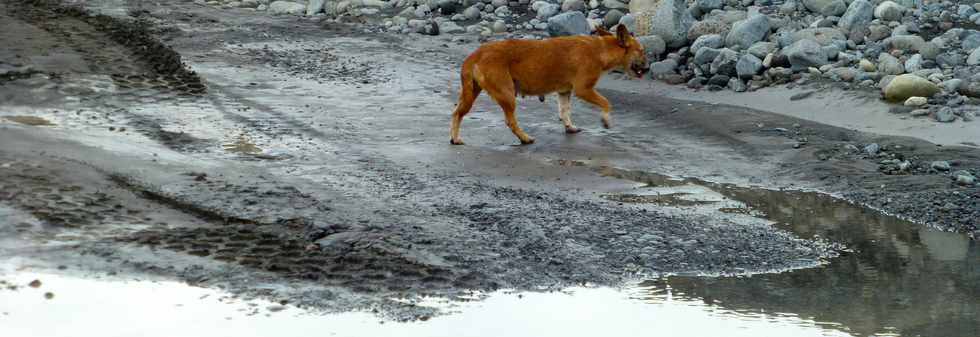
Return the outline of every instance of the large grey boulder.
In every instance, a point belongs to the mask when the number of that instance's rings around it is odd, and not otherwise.
[[[726,38],[726,45],[731,48],[738,50],[747,48],[751,46],[755,43],[763,40],[768,34],[770,29],[770,25],[768,17],[764,15],[756,15],[745,20],[739,21],[733,24],[732,29],[728,34]]]
[[[838,43],[834,41],[846,42],[846,36],[838,29],[826,27],[820,28],[812,28],[804,29],[788,34],[781,35],[779,42],[784,46],[789,46],[801,40],[810,40],[822,46]]]
[[[636,39],[640,44],[644,46],[645,51],[648,56],[652,56],[656,59],[657,58],[666,51],[666,44],[664,40],[658,36],[654,35],[646,36],[637,37]]]
[[[603,26],[607,28],[614,26],[619,23],[624,13],[617,9],[610,9],[603,18]]]
[[[736,66],[738,59],[738,54],[737,52],[727,48],[723,48],[712,62],[710,67],[710,71],[715,74],[725,75],[730,77],[736,75]]]
[[[662,37],[670,48],[678,48],[687,43],[687,34],[695,21],[688,9],[684,0],[635,0],[630,2],[630,13],[636,17],[636,34],[640,36],[647,35],[657,35]]]
[[[884,1],[877,6],[874,11],[874,16],[879,19],[886,21],[900,21],[906,9],[906,8],[892,1]]]
[[[691,53],[697,53],[698,50],[704,47],[713,48],[721,48],[724,44],[723,40],[720,35],[714,34],[709,35],[703,35],[699,37],[691,44],[690,49]]]
[[[840,16],[845,12],[848,6],[843,0],[803,0],[802,2],[806,8],[815,13],[826,16]]]
[[[903,65],[898,59],[891,55],[887,53],[880,53],[878,59],[879,63],[877,67],[878,71],[886,75],[899,75],[905,72],[905,69]]]
[[[804,39],[796,42],[783,50],[783,52],[788,58],[791,65],[794,70],[798,70],[805,69],[809,67],[818,67],[828,63],[827,56],[819,44],[811,40]]]
[[[974,66],[980,64],[980,48],[975,48],[969,55],[966,60],[966,63],[971,66]]]
[[[693,60],[696,65],[702,65],[707,64],[711,62],[720,54],[721,50],[719,49],[707,47],[703,47],[696,52]]]
[[[536,14],[536,18],[540,20],[547,20],[556,15],[561,11],[559,4],[546,3],[537,8]]]
[[[838,23],[839,27],[845,32],[863,31],[869,27],[873,17],[874,6],[869,1],[865,0],[854,0],[848,7]]]
[[[763,42],[758,42],[749,47],[747,50],[748,53],[753,55],[760,59],[764,58],[771,53],[775,52],[778,47],[776,43],[772,42],[762,41]]]
[[[271,3],[270,2],[268,10],[275,14],[282,14],[301,15],[305,13],[307,9],[307,6],[299,3],[288,1],[275,1]]]
[[[584,14],[578,11],[571,11],[554,16],[548,19],[547,21],[549,36],[585,35],[588,35],[591,30],[588,22]]]
[[[742,79],[750,79],[760,71],[763,67],[761,59],[751,54],[746,54],[741,56],[736,64],[736,72],[738,77]]]
[[[704,20],[695,22],[689,30],[687,35],[688,41],[693,41],[702,36],[715,34],[724,36],[730,28],[730,25],[722,21],[715,19],[706,19]]]
[[[324,11],[324,6],[327,0],[310,0],[306,8],[306,15],[311,16]]]
[[[961,44],[961,48],[966,51],[974,50],[980,46],[980,33],[974,33],[976,32],[968,34],[962,38]]]

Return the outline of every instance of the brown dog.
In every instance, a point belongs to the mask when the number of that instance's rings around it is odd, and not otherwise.
[[[602,110],[603,127],[608,128],[610,107],[608,100],[595,91],[594,87],[603,74],[618,67],[631,76],[642,77],[649,69],[643,47],[624,26],[620,25],[615,36],[601,28],[594,36],[572,36],[552,38],[541,40],[507,40],[485,43],[465,59],[461,69],[461,89],[459,99],[450,124],[451,144],[463,144],[459,135],[459,128],[463,117],[470,111],[475,100],[482,90],[486,90],[504,111],[507,125],[523,144],[530,144],[535,141],[519,127],[515,115],[516,95],[541,96],[555,92],[559,93],[559,114],[567,133],[576,133],[581,130],[573,125],[570,118],[570,101],[572,92],[581,99],[597,106]]]

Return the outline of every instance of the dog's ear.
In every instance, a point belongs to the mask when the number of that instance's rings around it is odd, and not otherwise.
[[[596,35],[601,36],[609,36],[614,35],[601,26],[597,26],[595,32]]]
[[[623,25],[618,25],[617,29],[617,33],[616,35],[620,46],[625,48],[629,39],[631,36],[631,34],[627,28]]]

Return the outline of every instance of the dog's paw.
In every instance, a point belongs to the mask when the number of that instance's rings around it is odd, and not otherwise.
[[[576,127],[566,127],[565,130],[566,134],[575,134],[581,132],[583,129]]]
[[[528,139],[521,139],[520,141],[522,145],[529,145],[534,143],[535,142],[535,138],[531,137],[526,138]]]
[[[462,140],[457,140],[451,139],[450,142],[451,145],[464,145],[464,142],[460,141]]]
[[[610,127],[610,123],[609,121],[604,119],[605,120],[602,120],[603,127],[606,129],[609,129]]]

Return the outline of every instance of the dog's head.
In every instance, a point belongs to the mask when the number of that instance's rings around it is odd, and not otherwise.
[[[649,65],[643,45],[637,41],[624,25],[618,25],[616,30],[615,37],[619,46],[625,49],[625,54],[621,63],[622,71],[632,77],[641,78],[649,71]],[[599,27],[596,32],[599,36],[612,36],[615,35]]]

